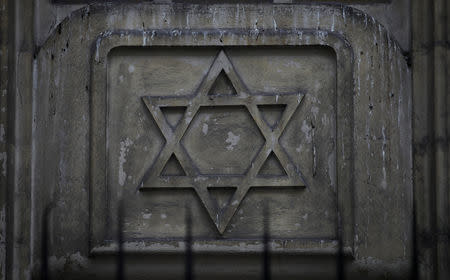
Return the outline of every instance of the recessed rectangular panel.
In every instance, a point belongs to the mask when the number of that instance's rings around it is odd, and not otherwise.
[[[250,47],[204,48],[182,47],[158,48],[123,47],[114,49],[109,53],[107,67],[107,177],[108,193],[111,199],[124,198],[124,236],[129,239],[168,238],[182,238],[185,234],[185,209],[192,211],[192,230],[195,238],[253,239],[263,235],[264,216],[268,217],[270,233],[273,238],[293,238],[334,239],[337,222],[336,173],[336,56],[331,48],[318,46],[298,47]],[[110,215],[114,221],[116,209],[110,208]]]

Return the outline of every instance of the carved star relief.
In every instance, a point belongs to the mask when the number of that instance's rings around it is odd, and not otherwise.
[[[241,79],[224,51],[219,52],[206,75],[193,95],[180,97],[181,96],[147,96],[141,97],[162,133],[166,141],[165,145],[153,163],[144,175],[139,186],[140,190],[156,188],[191,188],[195,190],[218,230],[222,234],[247,193],[251,187],[305,186],[300,170],[293,164],[288,155],[279,143],[279,139],[288,123],[304,97],[304,93],[296,93],[277,95],[260,95],[251,93]],[[231,106],[245,106],[265,139],[265,143],[253,160],[245,175],[208,175],[200,174],[182,145],[181,141],[196,114],[202,106],[214,107]],[[209,188],[235,187],[235,191],[227,205],[222,208],[218,207],[210,193]],[[225,73],[235,92],[233,95],[211,95],[210,91],[221,73]],[[284,176],[260,175],[259,171],[268,159],[269,155],[276,158],[284,171]],[[276,123],[269,123],[262,112],[261,107],[268,105],[284,105],[284,110]],[[163,111],[167,108],[184,109],[181,119],[177,123],[169,122]],[[165,167],[170,159],[176,159],[184,174],[170,175],[163,173]]]

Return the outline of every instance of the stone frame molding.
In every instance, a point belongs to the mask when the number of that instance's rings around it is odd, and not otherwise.
[[[239,42],[239,36],[248,36],[248,42],[244,46],[261,45],[257,40],[265,42],[264,46],[275,46],[279,45],[294,46],[324,46],[332,48],[336,55],[337,71],[337,83],[336,110],[337,136],[336,153],[345,156],[337,157],[336,168],[337,166],[338,212],[339,221],[336,231],[336,239],[327,241],[321,240],[275,240],[272,245],[275,249],[285,242],[291,242],[290,250],[297,253],[320,252],[327,254],[334,254],[338,248],[338,231],[342,231],[342,240],[346,253],[352,255],[353,251],[354,230],[352,205],[353,201],[352,197],[353,177],[352,173],[353,129],[353,117],[351,108],[353,103],[353,52],[349,44],[340,34],[332,32],[312,30],[286,30],[282,29],[274,30],[267,29],[252,37],[252,30],[240,29],[196,30],[162,30],[151,30],[113,30],[103,32],[96,40],[91,52],[91,100],[92,126],[91,131],[96,131],[91,136],[91,209],[91,253],[96,254],[112,253],[116,251],[115,241],[107,237],[106,229],[111,227],[105,222],[110,220],[107,207],[117,208],[118,198],[113,198],[108,192],[108,184],[106,178],[107,171],[106,162],[97,159],[106,159],[106,128],[107,112],[106,67],[108,54],[113,48],[128,46],[167,46],[169,41],[171,46],[217,46],[217,42],[223,41],[223,46],[242,46]],[[156,240],[149,242],[143,240],[134,240],[124,247],[131,252],[182,252],[185,247],[181,244],[170,246],[173,240]],[[219,240],[215,241],[197,240],[194,244],[197,251],[211,251],[211,244],[220,243],[212,250],[218,253],[223,252],[235,251],[235,241]],[[250,243],[237,251],[246,252],[251,252],[256,249]],[[208,37],[198,36],[204,32],[208,32]],[[111,200],[108,206],[105,202],[105,196]],[[262,250],[258,245],[256,251]]]

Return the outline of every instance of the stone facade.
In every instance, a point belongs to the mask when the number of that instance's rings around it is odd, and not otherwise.
[[[416,274],[421,279],[448,279],[449,272],[448,114],[448,3],[438,0],[426,5],[418,1],[337,1],[330,3],[295,1],[176,1],[139,2],[133,1],[16,1],[0,0],[2,31],[1,49],[0,176],[0,262],[2,279],[30,279],[48,273],[56,279],[110,279],[122,266],[128,279],[179,279],[186,272],[184,256],[192,250],[189,261],[196,279],[220,278],[259,279],[268,263],[273,279],[335,279],[408,279]]]

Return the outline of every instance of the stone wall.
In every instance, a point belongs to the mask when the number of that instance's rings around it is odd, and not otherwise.
[[[125,254],[125,274],[132,279],[178,279],[183,276],[187,232],[192,240],[193,270],[197,278],[246,279],[261,278],[263,248],[268,248],[273,279],[329,279],[343,275],[351,279],[406,279],[417,273],[422,279],[446,279],[448,275],[448,116],[448,84],[445,78],[448,71],[448,4],[441,0],[426,5],[415,1],[295,1],[115,1],[1,1],[1,74],[0,153],[2,166],[0,202],[0,266],[3,279],[37,279],[47,266],[53,277],[68,279],[112,278],[117,270],[117,252],[120,247]],[[117,246],[118,231],[122,242]]]

